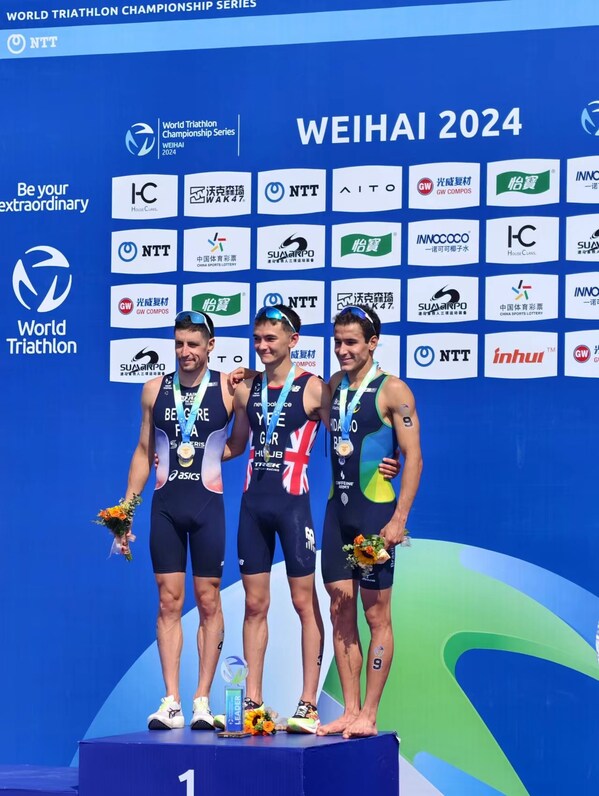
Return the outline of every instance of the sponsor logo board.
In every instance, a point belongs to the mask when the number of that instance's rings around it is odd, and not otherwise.
[[[475,220],[447,219],[436,220],[408,223],[408,265],[439,266],[445,267],[478,263],[479,249],[479,222]]]
[[[137,174],[117,177],[112,178],[112,217],[116,219],[133,219],[137,221],[150,221],[177,216],[178,211],[177,192],[178,179],[176,175],[158,174]]]
[[[523,217],[516,217],[492,219],[487,221],[486,236],[486,260],[491,263],[506,264],[518,266],[527,264],[558,261],[559,252],[559,221],[558,217]]]
[[[411,335],[407,337],[406,356],[406,369],[408,378],[439,380],[447,380],[473,378],[477,377],[478,339],[477,334],[445,333],[435,333],[433,334]]]
[[[408,321],[428,323],[449,323],[478,320],[478,279],[474,277],[424,277],[408,280],[408,298],[407,307]]]
[[[559,202],[559,186],[560,164],[559,159],[520,159],[491,162],[487,167],[487,204],[491,206],[503,206],[512,207],[535,206],[555,203]]]
[[[245,215],[251,213],[251,184],[252,176],[250,172],[224,171],[220,172],[203,172],[184,175],[184,215],[194,217],[225,217]]]
[[[400,209],[402,205],[402,166],[356,166],[333,170],[333,211],[354,212],[379,212]]]
[[[557,375],[558,334],[553,332],[528,332],[518,331],[485,335],[485,376],[491,378],[520,379],[550,377]]]
[[[567,201],[570,203],[599,203],[599,155],[568,159],[567,164]]]
[[[273,226],[259,227],[257,231],[257,269],[288,271],[305,270],[325,267],[325,227],[320,225],[277,225]]]
[[[389,222],[352,222],[354,223],[336,225],[332,226],[332,250],[331,263],[333,267],[344,268],[375,268],[401,265],[401,224]]]
[[[465,162],[446,162],[444,163],[432,163],[410,166],[409,171],[409,207],[414,209],[435,210],[448,210],[480,206],[480,164]]]
[[[283,170],[272,170],[258,173],[258,212],[262,214],[286,215],[324,212],[326,208],[326,169],[285,169]]]
[[[565,317],[595,320],[599,320],[599,272],[585,272],[566,275],[566,288]]]
[[[111,242],[111,272],[133,275],[174,272],[177,268],[177,231],[165,229],[139,229],[113,232]]]
[[[599,378],[599,329],[566,332],[564,339],[564,376],[591,378]]]
[[[228,373],[238,367],[244,367],[248,368],[250,360],[249,353],[249,338],[223,337],[217,334],[215,347],[210,354],[210,367],[223,372]]]
[[[323,281],[300,280],[296,281],[281,281],[256,283],[256,311],[265,306],[272,306],[278,304],[284,304],[297,312],[302,322],[302,326],[324,322],[324,307],[325,285]]]
[[[167,326],[174,326],[176,311],[176,285],[156,284],[129,284],[111,287],[111,326],[119,328],[155,328]]]
[[[142,383],[157,376],[162,376],[174,370],[175,364],[175,350],[173,338],[129,338],[131,339],[110,340],[110,381],[129,383]]]
[[[591,263],[599,262],[599,214],[588,214],[590,215],[571,216],[566,219],[566,259],[576,261]]]
[[[518,273],[511,275],[504,275],[487,277],[485,286],[486,297],[485,320],[510,321],[526,321],[554,319],[558,317],[558,276],[546,274],[525,274]]]
[[[184,230],[183,235],[183,271],[190,271],[216,273],[244,270],[250,270],[250,254],[251,232],[250,228],[242,227],[226,227],[214,225],[215,226]]]
[[[249,323],[249,284],[238,282],[202,282],[183,285],[183,307],[201,312],[207,312],[213,321],[216,331],[223,327],[244,325]]]
[[[348,306],[359,305],[368,305],[376,311],[382,323],[391,323],[400,321],[401,293],[401,280],[389,278],[377,278],[376,280],[365,278],[332,281],[331,285],[331,321],[343,309]]]

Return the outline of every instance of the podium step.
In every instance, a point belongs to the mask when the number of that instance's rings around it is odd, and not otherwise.
[[[336,736],[320,738],[310,735],[291,735],[283,732],[269,737],[251,737],[240,739],[220,739],[214,732],[197,732],[187,728],[179,730],[144,732],[106,738],[84,740],[80,743],[79,796],[202,796],[211,792],[223,796],[307,796],[361,796],[365,793],[374,793],[378,796],[399,796],[399,745],[395,733],[384,733],[372,738],[348,740]]]
[[[12,766],[6,765],[0,765],[0,796],[77,796],[78,768],[58,768],[27,765]]]

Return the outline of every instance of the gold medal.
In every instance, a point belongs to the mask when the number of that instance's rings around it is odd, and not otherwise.
[[[181,442],[177,449],[177,455],[180,466],[186,468],[192,466],[195,453],[195,447],[189,442]]]
[[[267,445],[265,445],[263,450],[265,462],[269,462],[270,458],[271,458],[270,447]]]
[[[338,457],[345,458],[349,457],[353,453],[354,447],[352,443],[349,439],[347,440],[340,439],[337,443],[336,450]]]

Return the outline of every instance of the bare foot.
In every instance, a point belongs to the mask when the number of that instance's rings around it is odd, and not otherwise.
[[[343,733],[343,738],[355,738],[375,736],[378,734],[376,723],[362,714],[357,717],[346,727]]]
[[[354,714],[343,714],[342,716],[335,720],[319,727],[316,734],[322,736],[345,733],[344,732],[358,717]]]

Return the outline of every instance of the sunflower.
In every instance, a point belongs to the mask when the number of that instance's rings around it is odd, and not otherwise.
[[[369,545],[364,548],[358,545],[354,545],[354,555],[358,563],[359,564],[365,566],[372,566],[376,560],[376,554],[373,547]]]

